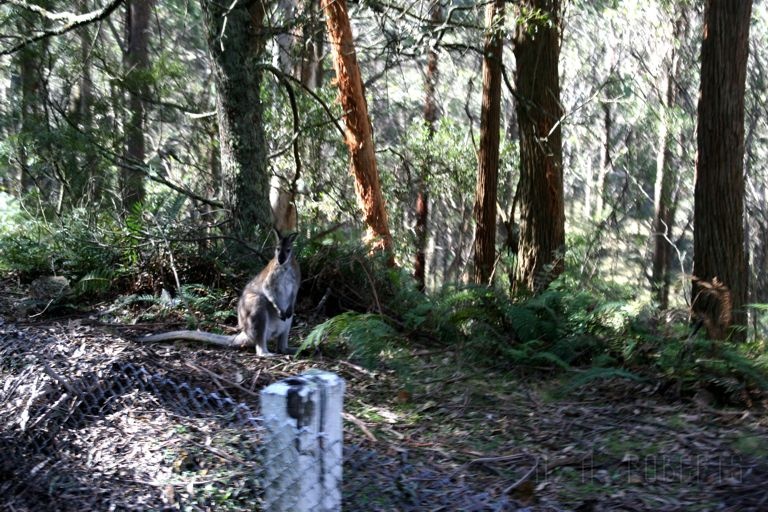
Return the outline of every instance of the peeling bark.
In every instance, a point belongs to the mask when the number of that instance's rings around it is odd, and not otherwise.
[[[390,254],[390,263],[395,264],[391,255],[393,242],[388,225],[388,217],[385,203],[382,195],[374,149],[373,136],[359,67],[356,56],[347,7],[346,0],[322,0],[322,6],[325,14],[340,100],[344,114],[345,129],[345,141],[350,153],[350,166],[355,179],[355,190],[368,228],[367,241],[375,251],[383,250]]]

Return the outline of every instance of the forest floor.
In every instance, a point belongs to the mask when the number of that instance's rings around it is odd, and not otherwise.
[[[65,383],[75,377],[55,369],[64,357],[83,366],[104,367],[122,358],[257,408],[259,388],[275,381],[316,367],[339,373],[346,380],[343,508],[350,511],[482,511],[482,510],[571,511],[768,511],[768,414],[764,403],[748,409],[718,409],[700,400],[683,401],[659,395],[657,384],[611,380],[563,393],[556,378],[528,378],[459,365],[457,356],[450,351],[415,352],[409,373],[398,375],[390,371],[372,371],[345,360],[279,357],[258,358],[252,352],[215,349],[191,343],[142,345],[130,340],[153,326],[121,326],[102,323],[96,314],[15,318],[12,292],[6,293],[0,305],[0,445],[5,453],[0,463],[0,510],[241,510],[231,492],[217,501],[184,501],[189,486],[177,490],[147,484],[137,477],[129,482],[139,498],[102,492],[89,503],[88,492],[104,491],[94,480],[63,492],[52,475],[60,474],[64,459],[49,452],[31,455],[11,427],[29,412],[22,402],[11,400],[26,362],[43,354],[56,354],[45,366],[44,373]],[[116,454],[135,457],[153,453],[149,447],[119,445],[114,430],[103,423],[105,414],[91,423],[86,473]],[[151,413],[163,404],[145,403],[131,420],[140,423],[144,439],[166,438],[170,427]],[[164,451],[173,448],[173,437],[164,441]],[[178,464],[167,457],[155,464]],[[41,378],[29,374],[22,377],[27,381]],[[40,469],[59,467],[59,474]]]

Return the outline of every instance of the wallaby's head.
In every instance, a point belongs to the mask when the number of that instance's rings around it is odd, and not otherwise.
[[[280,266],[291,260],[293,249],[293,243],[298,233],[292,233],[283,237],[277,230],[272,230],[277,240],[277,244],[275,250],[275,259]]]

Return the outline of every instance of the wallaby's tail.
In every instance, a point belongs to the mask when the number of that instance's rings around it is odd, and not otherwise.
[[[144,342],[159,342],[175,340],[179,340],[198,341],[215,345],[227,347],[243,347],[247,345],[243,336],[239,335],[221,335],[200,331],[184,330],[168,332],[150,335],[137,338],[137,341]]]

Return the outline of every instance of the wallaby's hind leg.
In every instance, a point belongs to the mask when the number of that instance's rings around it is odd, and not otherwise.
[[[231,346],[237,348],[241,348],[248,347],[252,344],[252,340],[249,339],[247,334],[243,331],[242,331],[236,335],[232,341]]]
[[[268,339],[267,326],[268,320],[267,320],[265,311],[261,311],[260,314],[255,314],[252,320],[254,325],[254,333],[255,351],[258,356],[269,356],[272,354],[268,351],[267,344]]]
[[[295,349],[288,349],[288,339],[290,330],[292,323],[292,317],[291,317],[284,321],[283,331],[280,334],[278,338],[278,352],[282,354],[293,355],[298,351]]]
[[[267,339],[268,335],[267,330],[268,319],[266,310],[262,309],[257,309],[247,316],[243,330],[246,334],[254,343],[256,354],[259,356],[267,356],[271,355],[267,347]]]

